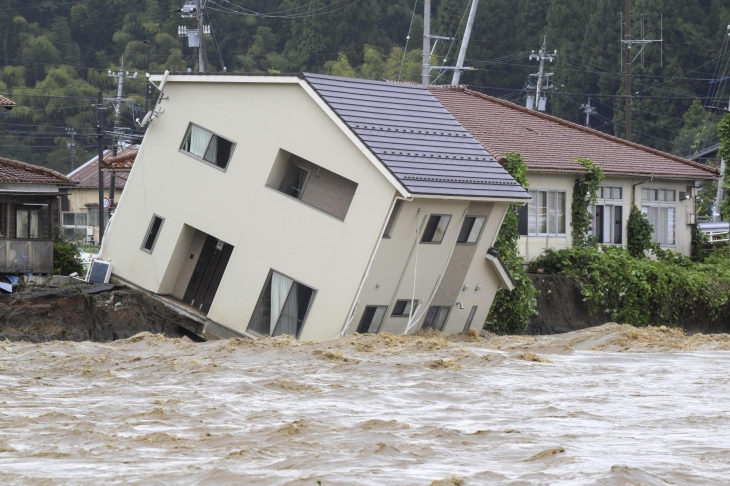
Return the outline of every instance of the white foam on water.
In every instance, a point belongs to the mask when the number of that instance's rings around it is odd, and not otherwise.
[[[718,337],[710,347],[707,339],[671,336],[671,347],[652,340],[654,352],[627,347],[624,337],[640,342],[642,337],[620,326],[603,331],[582,331],[561,337],[446,340],[435,334],[423,337],[358,336],[321,344],[297,343],[287,338],[254,342],[232,340],[195,344],[148,335],[112,343],[5,343],[0,346],[0,481],[5,484],[67,483],[72,484],[289,484],[426,485],[449,478],[444,484],[518,483],[523,484],[726,484],[730,473],[730,398],[728,337]],[[607,339],[624,352],[588,350],[593,344],[605,349]]]

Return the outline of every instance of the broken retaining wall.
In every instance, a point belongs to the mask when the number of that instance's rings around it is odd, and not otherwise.
[[[73,285],[57,288],[37,287],[16,294],[0,296],[0,338],[17,341],[44,342],[56,340],[84,341],[88,340],[103,342],[127,338],[144,331],[163,334],[168,337],[181,337],[185,335],[195,339],[195,335],[184,328],[193,329],[201,325],[181,316],[158,301],[140,292],[124,289],[90,295],[82,293],[83,285]]]

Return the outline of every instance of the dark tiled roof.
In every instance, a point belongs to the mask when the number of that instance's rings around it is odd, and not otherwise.
[[[86,189],[92,188],[97,189],[99,180],[98,175],[98,157],[97,156],[67,175],[79,184],[75,187]],[[115,157],[111,157],[112,151],[105,151],[104,162],[105,167],[110,164],[115,170],[129,170],[134,162],[130,157],[134,154],[135,158],[139,145],[132,145],[123,150]],[[115,187],[119,189],[124,188],[128,174],[122,173],[115,176]],[[111,174],[111,170],[104,170],[104,187],[110,187]]]
[[[401,84],[308,74],[302,74],[304,78],[332,109],[409,192],[418,195],[528,199],[527,193],[441,104],[424,85]]]
[[[719,173],[716,169],[615,137],[533,110],[457,86],[434,86],[429,89],[435,96],[486,149],[497,156],[512,152],[520,153],[530,170],[578,173],[587,171],[573,160],[580,157],[589,159],[604,170],[605,174],[649,176],[686,179],[705,179],[717,177]]]
[[[52,184],[66,186],[73,186],[74,182],[67,177],[53,170],[47,168],[10,159],[0,157],[0,182],[13,183],[38,184]]]
[[[5,97],[1,95],[0,96],[0,106],[8,108],[16,107],[16,103]]]

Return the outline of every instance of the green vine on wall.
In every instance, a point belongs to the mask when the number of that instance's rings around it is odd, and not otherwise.
[[[651,239],[652,237],[653,227],[650,222],[636,205],[632,205],[629,217],[627,223],[627,249],[631,256],[635,258],[644,258],[646,250],[654,250],[658,245],[652,243]]]
[[[494,247],[507,267],[515,283],[515,287],[511,292],[505,289],[501,289],[497,292],[483,329],[498,334],[521,334],[526,331],[530,318],[536,313],[536,291],[524,268],[524,258],[519,254],[518,244],[520,235],[518,225],[519,219],[517,206],[512,205],[508,209],[496,240]],[[527,167],[521,156],[515,153],[510,153],[505,156],[507,160],[505,168],[510,175],[524,187],[528,188],[527,173]]]
[[[726,196],[730,190],[730,113],[726,113],[719,123],[717,128],[720,141],[720,147],[718,152],[718,156],[725,160],[725,169],[723,174],[723,187],[725,196]],[[724,197],[720,209],[721,215],[723,221],[730,221],[730,199]]]
[[[588,208],[596,204],[597,192],[604,177],[602,169],[594,164],[589,160],[585,158],[579,158],[574,160],[589,171],[585,178],[576,180],[573,191],[573,196],[571,209],[572,215],[572,234],[574,247],[585,247],[596,246],[596,236],[588,234],[592,225],[592,219]]]

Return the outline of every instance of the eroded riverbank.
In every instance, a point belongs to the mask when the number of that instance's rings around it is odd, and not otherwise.
[[[284,338],[256,341],[237,339],[198,343],[146,334],[109,343],[59,342],[40,344],[4,342],[0,348],[0,480],[5,484],[69,483],[296,484],[423,484],[453,478],[466,484],[502,483],[539,484],[647,484],[682,483],[723,484],[730,473],[730,430],[727,364],[730,339],[727,335],[691,337],[669,329],[638,330],[629,326],[608,325],[563,335],[534,337],[480,337],[472,333],[445,338],[437,333],[418,336],[362,335],[319,344],[303,343]]]

